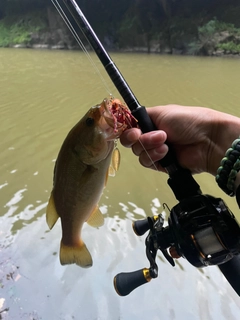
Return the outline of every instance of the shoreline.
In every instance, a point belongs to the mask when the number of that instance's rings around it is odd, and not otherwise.
[[[117,49],[115,48],[105,49],[109,52],[118,53],[128,53],[151,54],[165,55],[182,56],[186,56],[209,57],[217,57],[236,58],[240,58],[240,53],[225,53],[224,51],[220,50],[215,51],[210,55],[205,55],[184,53],[179,50],[174,50],[171,52],[168,50],[163,51],[157,50],[154,48],[150,49],[146,47],[134,47],[130,48]],[[40,50],[44,50],[75,51],[81,51],[81,47],[77,46],[51,45],[47,44],[33,44],[35,45],[16,44],[16,45],[5,47],[0,47],[2,48],[25,49]],[[90,46],[86,46],[87,51],[94,52],[94,51]]]

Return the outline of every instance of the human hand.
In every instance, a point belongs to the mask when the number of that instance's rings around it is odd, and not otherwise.
[[[142,134],[139,129],[133,128],[125,131],[120,138],[121,143],[126,147],[132,147],[133,153],[138,156],[141,164],[146,167],[159,170],[164,171],[158,161],[166,155],[168,148],[166,144],[166,140],[173,150],[181,167],[187,168],[193,173],[209,172],[214,176],[226,151],[231,145],[234,139],[238,138],[240,131],[240,119],[236,117],[221,112],[206,108],[198,107],[187,107],[176,105],[167,105],[147,108],[148,113],[155,125],[159,130]]]

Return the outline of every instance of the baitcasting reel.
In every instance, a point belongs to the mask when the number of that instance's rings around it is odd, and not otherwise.
[[[133,228],[136,234],[140,236],[149,230],[149,233],[146,239],[146,254],[151,267],[128,273],[121,273],[115,276],[114,281],[114,287],[118,294],[122,296],[128,295],[132,290],[158,276],[158,267],[155,260],[158,249],[161,250],[164,256],[173,267],[175,264],[173,258],[185,257],[194,267],[203,267],[211,265],[220,265],[225,263],[240,253],[240,227],[235,218],[222,199],[200,194],[180,201],[170,212],[168,222],[168,226],[163,227],[164,220],[161,214],[157,216],[150,217],[133,223]],[[167,250],[169,247],[169,254]]]

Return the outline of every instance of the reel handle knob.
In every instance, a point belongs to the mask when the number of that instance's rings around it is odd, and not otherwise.
[[[150,281],[152,278],[150,274],[150,270],[146,268],[132,272],[126,273],[121,273],[117,274],[114,278],[114,287],[117,293],[121,296],[125,296],[127,295],[135,289],[140,286]]]
[[[146,233],[149,229],[150,228],[148,219],[144,219],[142,220],[138,220],[133,222],[132,226],[133,230],[134,231],[136,235],[141,236]]]

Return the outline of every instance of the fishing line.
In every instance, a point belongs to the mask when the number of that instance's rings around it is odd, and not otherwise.
[[[152,164],[152,165],[156,171],[160,171],[157,167],[155,163],[152,159],[148,152],[141,141],[140,138],[138,140],[144,151],[148,157]]]
[[[87,49],[78,35],[70,21],[67,16],[64,10],[61,6],[58,0],[51,0],[52,3],[61,17],[68,28],[77,42],[78,44],[85,54],[90,63],[95,70],[99,76],[107,92],[111,97],[113,96],[108,85],[107,84],[99,69],[94,61],[90,55]],[[144,146],[140,139],[138,139],[139,142],[152,164],[152,165],[156,171],[160,171],[157,167],[155,163],[151,158],[151,157]],[[81,31],[84,36],[88,42],[90,46],[92,46],[91,45],[84,33]],[[132,128],[132,126],[129,120],[125,119],[127,120],[130,127]]]
[[[74,28],[63,9],[58,1],[59,0],[51,0],[51,1],[61,17],[68,28],[77,42],[80,47],[83,51],[87,57],[87,58],[92,66],[99,76],[107,92],[110,96],[112,96],[111,91],[105,80],[96,64],[90,55],[87,49],[78,35]],[[89,44],[91,47],[91,45],[85,35],[82,33],[85,37]]]
[[[160,171],[157,167],[155,163],[152,159],[145,147],[141,141],[139,137],[138,141],[146,154],[151,162],[152,164],[152,165],[156,171]],[[133,128],[133,127],[129,119],[127,117],[126,121],[128,122],[129,127]]]

